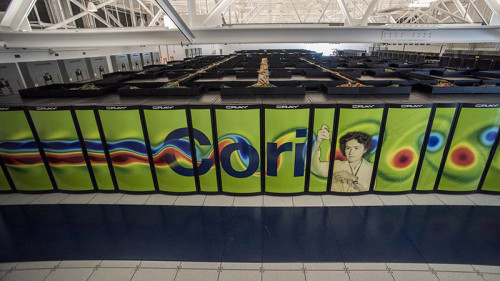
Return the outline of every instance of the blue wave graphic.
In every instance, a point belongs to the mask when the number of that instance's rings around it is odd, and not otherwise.
[[[1,142],[0,145],[0,151],[3,152],[38,152],[38,148],[34,140],[30,141],[9,141]]]
[[[176,140],[171,140],[164,143],[158,146],[152,146],[152,153],[153,155],[157,155],[163,150],[169,147],[171,147],[181,151],[182,153],[186,155],[191,156],[191,150],[189,140],[181,139],[174,139]]]
[[[111,142],[107,142],[109,149],[110,152],[127,151],[134,153],[146,155],[147,153],[146,146],[144,142],[135,140],[123,140],[125,141]]]

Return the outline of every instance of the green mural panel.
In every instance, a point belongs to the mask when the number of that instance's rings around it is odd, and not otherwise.
[[[461,111],[448,154],[438,188],[438,190],[463,192],[476,190],[492,146],[500,123],[500,108],[467,108],[463,107]]]
[[[11,188],[5,175],[2,169],[0,169],[0,191],[10,191],[11,189]]]
[[[198,167],[202,164],[202,159],[207,159],[204,161],[209,161],[210,165],[208,171],[199,175],[200,186],[200,190],[204,192],[218,192],[216,168],[215,165],[214,152],[212,128],[212,123],[210,109],[191,109],[191,113],[193,128],[197,130],[207,137],[208,141],[203,139],[203,145],[201,145],[199,141],[195,139],[196,158]]]
[[[93,110],[75,110],[87,151],[96,182],[99,190],[114,190],[114,187],[109,168],[103,146]]]
[[[53,190],[53,187],[44,164],[41,157],[25,115],[23,110],[15,110],[11,111],[4,111],[0,112],[0,122],[1,126],[0,135],[0,153],[4,160],[5,164],[17,190],[24,191],[44,191]]]
[[[435,116],[432,125],[431,131],[420,173],[417,185],[416,190],[428,191],[433,190],[443,155],[446,144],[453,120],[456,108],[441,108],[437,107],[435,112]]]
[[[260,157],[260,109],[229,110],[223,109],[216,109],[218,143],[221,165],[221,179],[223,191],[235,193],[256,193],[261,191],[261,176],[260,159],[258,162],[252,161],[256,156]],[[237,149],[229,153],[234,144],[238,145],[242,149]],[[245,171],[254,172],[249,175],[240,174]],[[232,176],[235,174],[239,175],[239,177]],[[230,171],[231,167],[234,171]]]
[[[94,189],[81,147],[71,114],[70,110],[40,111],[31,110],[30,113],[55,180],[59,190],[74,191],[89,191]]]
[[[311,157],[311,167],[309,187],[309,192],[324,192],[328,190],[327,183],[330,160],[332,135],[332,131],[334,122],[335,112],[335,108],[316,108],[314,112],[313,137],[313,141]]]
[[[370,183],[373,171],[373,166],[383,112],[383,108],[365,108],[361,109],[357,108],[340,108],[339,123],[336,144],[335,158],[332,179],[332,191],[346,193],[367,192],[370,188]],[[353,154],[349,158],[345,149],[343,152],[339,140],[345,140],[345,148],[349,147]],[[323,133],[331,133],[329,130]]]
[[[482,190],[499,192],[500,190],[500,149],[497,147],[490,166],[488,171],[484,182],[482,186]],[[491,136],[489,137],[490,141],[492,139],[494,134],[496,137],[496,133],[492,132],[491,131]]]
[[[192,161],[190,144],[187,127],[186,113],[185,109],[179,109],[177,110],[144,110],[147,127],[159,188],[162,191],[175,192],[195,192],[196,188]],[[180,129],[186,131],[182,138],[177,138],[169,134]]]
[[[125,191],[140,192],[155,191],[150,168],[139,111],[136,109],[124,110],[99,110],[101,120],[106,140],[108,145],[113,166],[119,189]]]
[[[411,191],[423,141],[428,124],[431,108],[389,108],[387,118],[381,152],[378,167],[375,191],[394,192]]]
[[[309,119],[309,107],[302,109],[265,109],[265,118],[266,168],[265,191],[275,193],[295,193],[304,192],[305,182],[305,169],[307,146],[307,139]]]

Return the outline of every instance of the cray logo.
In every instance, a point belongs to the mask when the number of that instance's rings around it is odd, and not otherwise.
[[[355,109],[369,109],[374,107],[376,105],[352,105],[352,108]]]
[[[494,108],[499,107],[499,104],[476,104],[475,107],[478,108]]]
[[[295,109],[299,107],[299,105],[277,105],[276,108],[279,109]]]
[[[0,111],[5,111],[9,110],[9,107],[0,107]]]
[[[226,106],[226,109],[246,109],[249,107],[247,106]]]
[[[107,106],[106,109],[109,110],[122,110],[128,108],[125,106],[121,107],[117,106]]]
[[[55,110],[58,108],[56,107],[36,107],[36,110],[42,110],[46,111]]]
[[[401,105],[401,108],[420,108],[424,106],[421,104],[419,105]]]
[[[152,109],[155,110],[167,110],[172,109],[175,107],[173,106],[153,106]]]

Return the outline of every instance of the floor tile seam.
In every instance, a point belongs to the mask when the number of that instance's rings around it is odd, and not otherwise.
[[[1,204],[12,197],[15,193],[12,193],[5,196],[1,196],[6,198],[3,199],[5,200],[0,200],[0,204]]]
[[[44,194],[41,194],[37,196],[26,204],[27,205],[31,204],[31,203],[43,195]]]
[[[414,201],[413,203],[413,199],[412,201],[410,197],[411,196],[405,195],[413,205],[414,207],[416,205]]]

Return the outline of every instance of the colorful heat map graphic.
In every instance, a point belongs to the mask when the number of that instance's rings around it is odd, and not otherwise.
[[[497,134],[500,121],[500,109],[496,108],[462,108],[450,148],[438,189],[449,191],[473,191],[477,189],[480,178],[484,170],[487,159]]]
[[[434,120],[433,118],[432,126],[428,141],[424,158],[417,183],[416,190],[433,190],[438,172],[442,159],[445,147],[453,120],[455,114],[456,108],[437,107],[435,113]],[[421,141],[423,143],[423,135]]]
[[[198,141],[195,140],[195,148],[197,159],[197,165],[199,166],[202,164],[201,159],[205,158],[214,159],[213,150],[214,146],[213,142],[212,123],[212,117],[210,109],[190,109],[192,120],[193,130],[196,130],[207,137],[208,142],[203,142],[202,140],[203,146],[198,139]],[[218,192],[219,189],[217,177],[217,173],[214,160],[213,164],[208,171],[204,174],[200,174],[198,178],[200,185],[200,190],[204,192]]]
[[[9,166],[24,165],[38,165],[43,164],[43,160],[40,156],[38,148],[35,141],[6,141],[0,143],[0,152],[5,164]]]
[[[128,110],[100,110],[98,111],[106,140],[108,146],[112,164],[118,187],[121,190],[135,192],[154,191],[155,187],[148,159],[146,146],[144,140],[144,132],[139,112],[136,108]]]
[[[6,165],[7,170],[13,181],[16,190],[25,191],[44,191],[53,190],[53,186],[48,175],[46,168],[42,160],[37,146],[34,140],[32,132],[26,118],[25,112],[21,110],[13,110],[11,111],[4,111],[0,112],[0,151]]]
[[[375,190],[388,192],[409,191],[412,189],[414,177],[418,162],[423,140],[428,124],[431,108],[426,108],[411,109],[403,108],[390,108],[388,113],[385,130],[378,168]]]
[[[494,155],[489,169],[482,187],[482,190],[491,191],[496,191],[496,192],[500,191],[500,150],[497,146],[497,148]],[[494,130],[497,128],[490,128],[489,132],[485,132],[484,136],[484,140],[487,143],[494,143],[494,138],[493,133],[496,137],[498,130]]]

